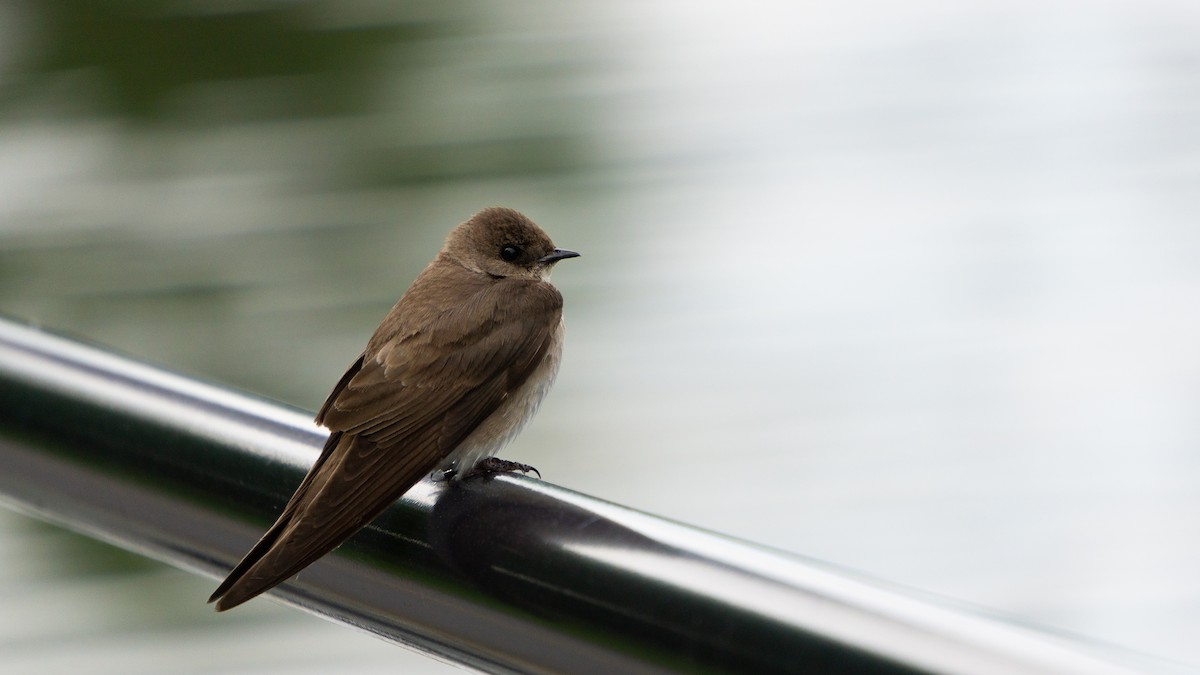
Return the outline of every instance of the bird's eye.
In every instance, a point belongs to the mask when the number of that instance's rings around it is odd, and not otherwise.
[[[500,256],[503,260],[511,262],[517,258],[520,254],[520,250],[517,246],[507,245],[500,250]]]

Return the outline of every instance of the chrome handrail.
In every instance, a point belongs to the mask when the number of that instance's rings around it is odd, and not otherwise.
[[[1131,672],[1094,646],[941,605],[816,562],[668,521],[526,477],[502,476],[452,486],[424,481],[348,543],[273,592],[274,596],[300,608],[486,671],[626,673],[676,671],[798,672],[1099,673]],[[166,562],[216,578],[222,576],[272,521],[325,441],[307,413],[184,377],[12,321],[0,320],[0,494],[9,505]]]

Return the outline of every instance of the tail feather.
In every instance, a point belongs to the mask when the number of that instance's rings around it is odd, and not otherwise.
[[[259,541],[233,569],[206,601],[210,604],[222,599],[237,583],[243,579],[250,568],[262,558],[278,538],[280,533],[287,523],[280,519]],[[230,607],[223,602],[218,604],[217,611],[222,611]]]
[[[277,521],[231,572],[208,600],[217,603],[217,611],[228,610],[284,582],[336,547],[376,517],[436,465],[438,455],[432,441],[421,451],[394,458],[385,453],[372,452],[373,445],[359,437],[334,433],[323,453]],[[356,476],[355,480],[345,480],[344,475]]]
[[[322,550],[311,555],[298,559],[286,561],[282,560],[280,549],[270,549],[236,578],[231,575],[232,581],[222,585],[221,593],[210,598],[210,602],[216,601],[216,608],[218,612],[229,610],[271,589],[290,578],[329,550]]]
[[[271,527],[229,573],[207,601],[211,604],[219,600],[230,591],[239,580],[270,551],[282,533],[292,521],[312,482],[314,477],[332,454],[343,436],[343,432],[333,432],[329,437],[318,459],[310,469],[276,521]],[[218,603],[217,611],[231,608],[234,604]]]

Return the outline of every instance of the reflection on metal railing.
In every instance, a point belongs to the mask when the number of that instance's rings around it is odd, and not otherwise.
[[[1127,671],[1077,645],[1027,629],[933,605],[808,561],[663,520],[523,477],[505,476],[453,486],[423,482],[352,540],[274,592],[275,596],[310,611],[478,668],[499,671],[646,672],[680,670],[766,672],[1114,673]],[[225,573],[276,515],[323,444],[324,435],[303,413],[172,374],[16,323],[0,321],[0,492],[16,507],[181,567],[218,577]]]

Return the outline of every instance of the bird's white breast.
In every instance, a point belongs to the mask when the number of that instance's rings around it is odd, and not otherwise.
[[[515,438],[534,415],[553,384],[560,364],[564,331],[564,324],[561,318],[551,337],[551,342],[542,361],[524,383],[517,389],[510,393],[497,410],[482,422],[450,455],[440,468],[444,470],[453,467],[457,478],[464,476],[479,460],[496,454]]]

